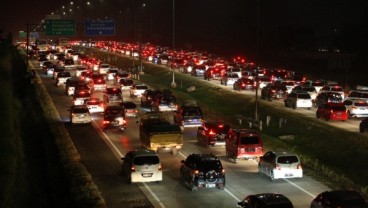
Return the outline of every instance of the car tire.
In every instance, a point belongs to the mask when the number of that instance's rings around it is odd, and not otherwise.
[[[275,181],[274,175],[273,171],[270,171],[270,179],[271,181]]]
[[[296,108],[296,104],[294,102],[292,106],[293,110],[297,109]]]
[[[287,103],[288,102],[284,101],[284,106],[287,107],[288,107]]]
[[[271,102],[271,98],[272,97],[268,96],[268,101]]]
[[[316,117],[317,119],[320,118],[320,117],[319,113],[316,113]]]
[[[175,155],[179,154],[178,153],[178,150],[175,146],[172,150],[172,154]]]
[[[349,112],[351,111],[347,111],[348,117],[348,119],[351,119],[352,117],[351,113]]]
[[[359,131],[360,133],[364,133],[365,132],[365,128],[363,127],[359,127]]]
[[[190,183],[190,190],[193,191],[197,191],[198,189],[197,185],[196,187],[193,180],[191,180]]]

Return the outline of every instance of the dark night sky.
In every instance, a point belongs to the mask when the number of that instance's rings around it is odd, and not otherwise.
[[[357,38],[349,37],[356,46],[362,35],[367,33],[368,21],[368,0],[355,0],[351,1],[343,0],[260,0],[260,10],[261,48],[266,46],[278,47],[289,44],[293,48],[294,42],[306,38],[310,41],[307,36],[319,34],[320,36],[331,34],[335,28],[337,33],[346,28],[351,28],[359,33]],[[257,26],[257,0],[175,0],[176,7],[175,14],[175,41],[178,48],[202,48],[227,52],[231,50],[247,53],[255,50],[255,46]],[[81,23],[86,18],[96,18],[113,17],[117,25],[115,39],[129,41],[133,40],[133,1],[137,6],[146,3],[145,11],[136,7],[137,22],[143,22],[141,37],[143,41],[148,41],[158,44],[172,46],[172,0],[91,0],[94,8],[86,9],[84,5],[87,0],[76,0],[73,5],[83,5],[76,16]],[[25,23],[39,23],[48,13],[60,9],[62,5],[69,5],[70,1],[56,1],[44,0],[28,1],[22,0],[22,4],[6,0],[0,6],[0,27],[5,31],[2,35],[12,32],[17,40],[18,30],[25,30]],[[75,38],[87,38],[81,36]],[[346,40],[345,44],[349,44]]]

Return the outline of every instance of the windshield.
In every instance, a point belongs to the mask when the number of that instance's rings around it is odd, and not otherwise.
[[[88,111],[89,113],[88,108],[73,108],[73,111],[71,112],[76,113],[88,113]]]
[[[148,87],[146,86],[136,86],[136,89],[141,90],[148,89]]]

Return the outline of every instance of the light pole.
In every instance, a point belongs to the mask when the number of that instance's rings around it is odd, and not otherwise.
[[[256,47],[256,63],[258,66],[259,60],[259,48],[260,30],[260,0],[257,0],[257,22]],[[259,84],[258,75],[258,71],[259,67],[257,67],[256,70],[256,84],[255,101],[255,120],[259,121],[258,120],[258,88]]]

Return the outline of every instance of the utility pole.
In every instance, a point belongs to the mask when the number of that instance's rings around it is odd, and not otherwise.
[[[258,67],[259,59],[259,53],[260,49],[259,44],[260,40],[260,0],[257,0],[257,24],[256,45],[256,62],[257,60],[256,64],[257,64],[255,80],[256,80],[256,85],[255,102],[255,120],[259,121],[258,120],[258,92],[259,80],[258,75],[259,65]]]

